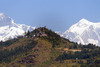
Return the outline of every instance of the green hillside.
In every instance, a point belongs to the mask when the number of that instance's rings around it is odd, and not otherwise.
[[[83,45],[72,42],[67,39],[65,39],[61,37],[55,33],[51,30],[50,30],[45,27],[41,27],[36,29],[31,32],[26,32],[24,36],[20,36],[14,39],[6,41],[7,42],[0,42],[0,67],[100,67],[100,47],[93,45],[94,44]]]

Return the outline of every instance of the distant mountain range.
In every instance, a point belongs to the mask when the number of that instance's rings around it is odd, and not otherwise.
[[[29,30],[30,31],[34,30],[36,28],[34,27],[29,26],[22,24],[16,24],[13,19],[6,15],[2,13],[0,13],[0,41],[4,41],[15,38],[16,37],[22,35]]]
[[[81,19],[79,22],[71,26],[68,30],[61,34],[62,33],[56,32],[59,34],[63,37],[75,42],[80,43],[85,45],[86,44],[92,43],[93,44],[100,46],[100,22],[96,23],[91,22],[85,19]]]
[[[62,36],[63,37],[75,42],[83,44],[89,44],[90,43],[100,46],[100,23],[98,22],[99,23],[94,23],[89,21],[85,19],[81,19],[79,22],[73,25],[66,31],[64,33],[60,32],[55,32]],[[13,19],[6,15],[2,13],[0,13],[0,41],[4,41],[15,38],[15,37],[23,35],[23,34],[29,30],[30,31],[34,30],[36,28],[34,27],[28,26],[24,24],[16,24]]]

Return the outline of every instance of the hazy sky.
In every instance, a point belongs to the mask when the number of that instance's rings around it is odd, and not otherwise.
[[[100,20],[100,0],[0,0],[0,12],[4,13],[14,19],[16,23],[24,24],[34,26],[38,26],[36,27],[43,26],[47,26],[48,28],[53,30],[54,31],[60,31],[64,32],[66,30],[72,25],[79,21],[80,19],[84,18],[90,21],[97,22],[99,22]]]

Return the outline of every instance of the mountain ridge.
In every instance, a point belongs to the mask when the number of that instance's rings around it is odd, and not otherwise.
[[[100,61],[100,47],[96,46],[92,44],[84,45],[79,45],[76,43],[72,42],[67,39],[61,37],[57,34],[51,30],[46,28],[47,27],[39,27],[41,28],[36,28],[36,29],[30,32],[27,32],[24,36],[20,36],[17,38],[5,41],[6,42],[0,42],[1,46],[0,44],[0,66],[3,67],[49,67],[47,66],[52,67],[77,67],[77,66],[81,67],[85,67],[89,66],[90,67],[92,63],[92,66],[94,67],[98,65],[100,66],[100,62],[97,61]],[[93,66],[94,64],[95,66]]]

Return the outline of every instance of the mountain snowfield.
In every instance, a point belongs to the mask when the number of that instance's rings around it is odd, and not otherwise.
[[[86,44],[92,43],[93,44],[100,46],[100,22],[96,23],[91,22],[85,19],[81,19],[79,22],[73,25],[66,31],[62,34],[61,35],[61,36],[70,40],[76,42],[80,44],[80,43],[85,45]],[[58,32],[58,34],[59,34],[59,33]]]
[[[30,31],[34,30],[36,28],[34,27],[29,26],[22,24],[16,24],[13,19],[6,15],[2,13],[0,13],[0,41],[4,41],[15,38],[16,37],[22,35],[29,30]]]

